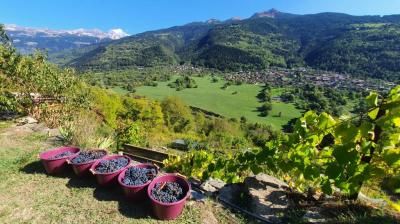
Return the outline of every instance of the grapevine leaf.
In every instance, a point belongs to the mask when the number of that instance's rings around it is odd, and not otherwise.
[[[336,128],[335,133],[335,137],[338,137],[342,139],[342,142],[354,142],[359,133],[359,131],[353,124],[349,123],[343,123]]]
[[[274,151],[268,148],[264,148],[266,149],[263,149],[259,152],[255,156],[258,163],[261,163],[268,158],[274,154]]]
[[[340,175],[342,170],[344,169],[339,166],[339,165],[335,163],[331,163],[331,165],[330,163],[326,169],[326,175],[331,179],[335,179]]]
[[[256,175],[262,172],[263,170],[260,166],[254,165],[252,166],[251,167],[251,171],[254,172],[252,173]]]
[[[368,153],[372,146],[373,145],[371,141],[363,141],[361,144],[361,152],[365,154]]]
[[[331,195],[332,195],[333,191],[331,184],[329,181],[330,180],[326,180],[322,182],[321,190],[326,194]]]
[[[358,154],[357,150],[353,149],[354,145],[353,143],[349,144],[340,146],[336,146],[336,147],[332,153],[332,154],[340,165],[344,165],[350,162],[352,162],[356,161],[359,155]]]
[[[361,136],[364,137],[365,137],[369,136],[369,132],[373,130],[373,125],[369,122],[362,122],[362,123],[359,128]]]
[[[396,148],[394,149],[389,149],[384,152],[383,157],[383,158],[388,165],[391,166],[396,165],[400,165],[400,149]]]
[[[334,125],[335,123],[335,119],[334,121],[333,117],[326,113],[322,113],[320,116],[319,122],[318,124],[318,128],[322,129],[326,129]]]
[[[304,172],[304,175],[305,179],[312,180],[319,177],[320,173],[318,169],[312,166],[307,166]]]
[[[396,127],[399,127],[400,125],[400,117],[397,117],[392,120],[392,121]]]
[[[368,113],[368,115],[371,119],[375,120],[378,114],[379,110],[379,108],[376,108],[374,109]]]
[[[372,107],[376,107],[378,104],[378,94],[376,92],[372,92],[369,94],[370,95],[366,97],[366,101],[367,105],[371,108]]]
[[[346,154],[344,149],[340,148],[335,148],[332,154],[335,158],[339,164],[343,164],[347,163]]]

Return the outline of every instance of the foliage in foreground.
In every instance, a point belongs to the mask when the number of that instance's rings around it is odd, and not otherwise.
[[[211,176],[230,182],[239,182],[250,173],[256,174],[261,172],[274,173],[283,177],[293,187],[301,191],[305,191],[310,187],[319,189],[327,194],[333,194],[336,189],[347,195],[354,197],[360,190],[363,183],[371,180],[375,177],[385,175],[390,177],[398,175],[400,170],[400,152],[399,148],[400,140],[400,86],[392,89],[385,98],[373,92],[365,99],[368,106],[367,112],[354,117],[336,119],[326,113],[317,114],[311,110],[296,122],[293,134],[283,135],[277,140],[267,142],[262,149],[227,155],[218,156],[212,152],[202,151],[189,153],[185,156],[164,161],[166,166],[172,170],[177,170],[201,179],[205,179]],[[392,187],[398,192],[400,187],[396,185]]]

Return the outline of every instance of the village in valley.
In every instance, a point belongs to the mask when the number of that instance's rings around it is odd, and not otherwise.
[[[395,83],[382,80],[372,79],[367,79],[355,78],[347,74],[342,74],[334,72],[324,71],[306,68],[300,68],[286,69],[277,68],[273,69],[269,69],[262,71],[243,71],[225,74],[226,81],[241,82],[253,84],[259,84],[268,83],[271,85],[279,87],[291,86],[300,87],[312,83],[317,86],[336,88],[346,90],[365,91],[376,90],[382,92],[386,92],[395,86]]]

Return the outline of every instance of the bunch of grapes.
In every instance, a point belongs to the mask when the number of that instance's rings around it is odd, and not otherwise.
[[[66,151],[55,155],[49,158],[52,159],[57,159],[69,156],[75,154],[69,151]]]
[[[84,163],[98,159],[102,158],[106,153],[103,151],[82,151],[74,158],[70,161],[74,164],[80,164]]]
[[[96,166],[95,171],[99,172],[100,173],[110,173],[118,170],[128,165],[129,161],[127,158],[123,157],[120,157],[109,160],[104,160],[100,161],[98,165]]]
[[[183,192],[183,190],[180,184],[175,182],[160,182],[162,183],[157,183],[151,191],[151,194],[154,199],[163,203],[171,203],[176,202],[180,200],[184,197]]]
[[[134,186],[136,186],[144,184],[150,181],[155,177],[157,173],[155,168],[145,168],[131,167],[126,170],[124,180],[123,178],[123,183],[127,185]]]

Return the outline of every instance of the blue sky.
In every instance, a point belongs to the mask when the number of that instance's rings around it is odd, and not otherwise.
[[[54,29],[98,28],[104,30],[115,28],[121,28],[131,34],[178,25],[182,25],[194,21],[203,21],[213,18],[224,20],[234,16],[246,18],[256,12],[275,8],[281,11],[293,13],[304,14],[323,12],[342,12],[355,15],[377,15],[400,14],[400,0],[196,0],[112,0],[63,0],[0,0],[0,23],[13,24],[34,27],[44,27]]]

